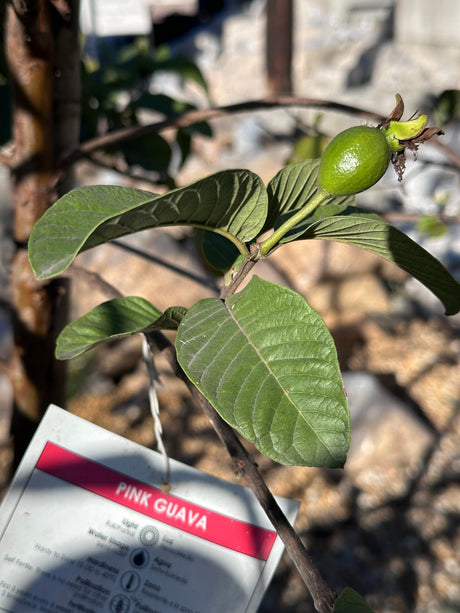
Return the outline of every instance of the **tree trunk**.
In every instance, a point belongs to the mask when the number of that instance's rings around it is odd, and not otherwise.
[[[293,13],[293,4],[292,0],[267,0],[266,11],[266,50],[267,84],[268,93],[273,95],[292,94],[292,79],[291,75],[292,55],[292,35]]]
[[[11,268],[11,288],[13,312],[14,347],[8,370],[13,389],[14,404],[11,428],[15,447],[15,466],[20,459],[49,402],[61,404],[64,399],[65,379],[63,367],[54,360],[54,345],[58,329],[65,318],[67,289],[66,282],[60,279],[49,282],[39,282],[34,279],[28,260],[27,243],[33,225],[58,196],[57,161],[62,154],[63,140],[62,134],[66,134],[65,148],[70,148],[78,143],[79,115],[74,103],[69,105],[63,97],[63,87],[56,87],[56,83],[68,76],[69,68],[74,73],[79,60],[78,45],[69,42],[76,39],[76,25],[78,21],[78,2],[74,2],[72,18],[66,23],[67,14],[59,13],[49,0],[13,0],[7,9],[6,32],[6,52],[13,92],[12,114],[13,124],[14,158],[11,170],[11,198],[14,211],[14,236],[16,251]],[[58,52],[57,45],[66,47],[66,55]],[[57,119],[61,124],[68,122],[64,131],[57,124]],[[56,91],[62,93],[56,101]],[[57,7],[65,3],[55,1]],[[60,58],[61,66],[54,60]]]

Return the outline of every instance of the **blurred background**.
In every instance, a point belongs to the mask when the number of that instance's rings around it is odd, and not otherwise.
[[[112,144],[78,157],[66,187],[99,183],[131,185],[159,193],[225,168],[250,168],[267,182],[289,161],[320,156],[329,139],[346,126],[375,123],[362,110],[385,116],[394,108],[396,92],[403,96],[406,119],[421,111],[446,132],[437,142],[421,146],[416,163],[409,152],[402,184],[391,169],[378,184],[357,198],[357,205],[379,212],[436,256],[460,280],[460,4],[455,0],[81,0],[79,19],[81,55],[81,107],[80,136],[82,143],[113,131],[178,117],[182,113],[270,98],[273,106],[230,110],[180,129],[174,127],[116,146]],[[283,467],[253,452],[272,493],[302,501],[296,526],[327,582],[338,591],[350,584],[380,613],[452,613],[460,610],[460,420],[460,316],[444,317],[441,303],[399,269],[366,252],[338,243],[311,241],[288,244],[257,265],[255,274],[299,291],[325,320],[335,339],[350,404],[353,433],[349,458],[344,470]],[[77,265],[97,274],[124,294],[144,296],[161,309],[174,304],[189,306],[202,297],[216,295],[221,280],[202,263],[195,235],[185,227],[142,233],[81,255]],[[141,356],[141,340],[136,337],[94,351],[68,364],[65,409],[153,449],[156,445],[148,402],[148,378]],[[212,429],[160,356],[157,361],[161,379],[158,389],[166,450],[172,457],[232,481],[236,479]],[[17,245],[7,154],[12,138],[11,76],[3,62],[0,92],[2,155],[0,169],[0,357],[8,365],[14,347],[14,293],[11,286],[11,264]],[[261,607],[260,612],[310,613],[315,610],[291,561],[285,556]],[[6,491],[14,462],[11,424],[15,393],[7,375],[0,372],[0,486]],[[87,275],[74,275],[70,296],[71,317],[79,316],[107,298],[99,285],[88,285]],[[348,105],[348,109],[331,108],[330,102]]]

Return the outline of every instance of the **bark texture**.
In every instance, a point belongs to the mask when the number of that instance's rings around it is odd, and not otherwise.
[[[57,86],[69,72],[66,66],[72,65],[71,71],[76,82],[75,68],[79,60],[74,17],[64,16],[47,0],[14,0],[8,5],[6,23],[6,53],[13,93],[13,133],[14,155],[11,167],[11,199],[14,212],[14,236],[16,251],[11,267],[11,289],[13,313],[14,347],[8,370],[13,389],[14,399],[12,429],[15,445],[15,464],[17,464],[46,408],[50,402],[62,403],[64,399],[64,368],[54,360],[54,347],[56,335],[65,318],[67,300],[66,281],[37,282],[34,278],[28,261],[27,242],[34,224],[58,197],[57,162],[64,149],[78,145],[79,113],[73,105],[78,103],[78,88],[71,87],[65,95],[63,86]],[[78,2],[71,9],[78,18]],[[64,43],[67,51],[65,58],[60,52]],[[76,98],[70,105],[67,99],[69,95]]]
[[[292,90],[292,35],[293,13],[293,4],[292,0],[267,0],[266,9],[266,54],[267,76],[267,86],[269,95],[291,94]]]

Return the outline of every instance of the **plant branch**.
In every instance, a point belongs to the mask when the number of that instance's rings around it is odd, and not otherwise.
[[[159,133],[169,128],[184,128],[203,121],[207,121],[229,115],[279,107],[310,107],[342,112],[363,117],[379,123],[386,119],[383,115],[358,107],[324,99],[280,95],[228,105],[206,109],[191,110],[180,115],[149,124],[124,128],[109,133],[89,140],[83,143],[77,148],[64,155],[60,161],[61,171],[77,161],[107,147],[115,147],[121,143],[154,133]],[[460,156],[453,150],[437,138],[433,138],[431,143],[443,151],[455,166],[460,169]]]
[[[185,382],[194,399],[207,416],[220,439],[226,448],[231,458],[236,471],[244,476],[249,486],[283,542],[313,599],[315,608],[320,613],[332,613],[336,596],[335,592],[329,587],[320,574],[310,557],[298,535],[289,522],[270,491],[262,477],[253,458],[244,447],[232,428],[223,420],[208,401],[187,377],[178,362],[174,348],[170,341],[160,332],[156,331],[146,334],[148,342],[162,351],[176,375]]]
[[[84,156],[89,163],[101,168],[107,169],[118,173],[126,178],[151,184],[156,189],[163,189],[170,186],[166,182],[162,180],[159,174],[156,178],[153,176],[149,176],[145,173],[136,173],[132,171],[132,167],[124,163],[119,162],[114,156],[106,156],[102,155],[98,152],[92,153],[94,154]]]
[[[249,259],[244,259],[242,264],[238,271],[234,275],[229,285],[227,286],[223,286],[220,293],[220,298],[224,299],[235,292],[241,284],[257,262],[257,260],[248,258]]]
[[[283,96],[270,97],[258,100],[254,100],[218,107],[189,111],[179,116],[165,119],[158,122],[140,126],[134,126],[120,129],[87,141],[74,150],[63,157],[60,161],[60,167],[63,169],[82,158],[104,148],[116,146],[123,142],[151,134],[160,132],[168,128],[188,127],[196,123],[234,114],[278,107],[316,107],[329,109],[362,116],[378,122],[385,120],[382,115],[357,107],[322,99],[288,96]]]

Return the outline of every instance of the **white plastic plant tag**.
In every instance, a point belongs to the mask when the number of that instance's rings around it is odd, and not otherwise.
[[[208,613],[255,612],[282,555],[283,545],[249,489],[220,480],[171,459],[171,489],[167,494],[160,489],[165,469],[162,456],[51,405],[43,419],[24,457],[0,509],[0,611],[11,613]],[[284,499],[277,500],[291,522],[295,519],[300,503]]]
[[[147,4],[142,0],[82,0],[80,8],[80,26],[84,35],[93,35],[101,37],[135,35],[147,35],[151,32],[152,22]]]

